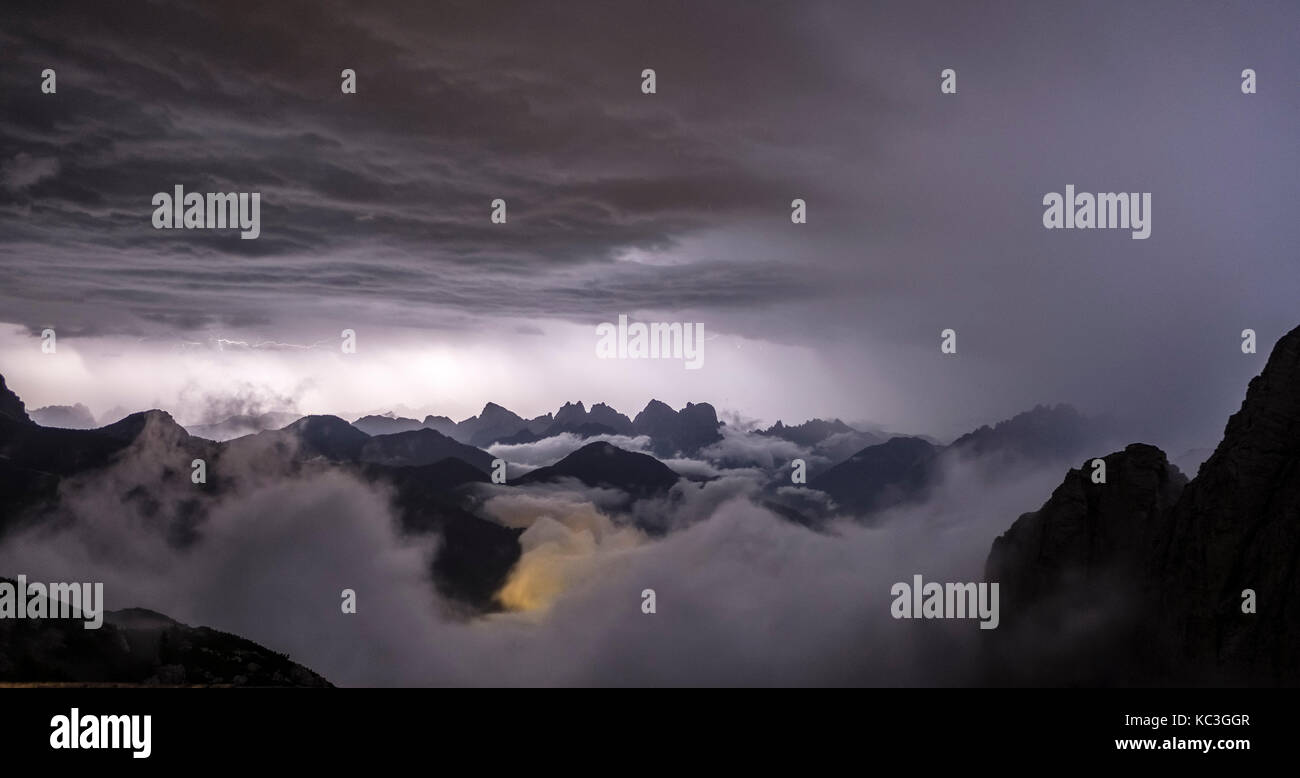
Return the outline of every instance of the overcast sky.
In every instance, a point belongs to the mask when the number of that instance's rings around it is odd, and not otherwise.
[[[606,401],[632,415],[654,396],[677,407],[691,400],[768,422],[830,415],[947,437],[1049,401],[1120,416],[1138,439],[1172,447],[1213,444],[1277,337],[1300,322],[1300,220],[1296,220],[1300,5],[1293,3],[1026,3],[602,2],[238,3],[4,4],[0,32],[0,370],[30,406],[83,402],[97,413],[161,406],[192,422],[232,395],[258,407],[352,413],[397,408],[465,418],[491,399],[530,416],[572,400]],[[706,333],[705,364],[595,359],[595,326],[624,314],[641,321],[702,322]],[[197,192],[261,192],[261,237],[242,241],[234,231],[154,230],[152,196],[178,185]],[[1070,184],[1085,192],[1152,192],[1151,238],[1133,241],[1126,230],[1046,231],[1041,198]],[[1240,331],[1258,330],[1260,354],[1241,354]],[[958,354],[940,354],[940,330],[956,329]],[[958,94],[940,94],[941,69],[956,69]],[[340,330],[356,330],[358,353],[340,354]],[[1242,69],[1258,72],[1258,95],[1241,94]],[[791,224],[791,199],[807,200],[807,224]],[[508,223],[490,223],[493,199],[508,201]],[[357,71],[357,94],[340,92],[341,69]],[[56,330],[58,352],[41,354],[39,332]],[[656,69],[657,93],[641,93],[643,68]],[[41,93],[43,69],[56,69],[57,93]]]

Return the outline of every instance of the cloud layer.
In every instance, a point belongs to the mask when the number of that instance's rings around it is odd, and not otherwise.
[[[1059,469],[1013,471],[992,482],[977,467],[954,463],[934,500],[886,516],[875,530],[845,519],[817,533],[778,517],[758,504],[758,482],[734,474],[702,485],[682,481],[670,496],[620,511],[623,496],[610,489],[486,487],[481,514],[504,525],[523,528],[523,556],[500,594],[515,611],[467,621],[438,597],[427,575],[437,537],[409,538],[399,534],[388,493],[342,472],[314,466],[299,470],[276,467],[277,458],[247,448],[226,453],[216,466],[224,479],[221,495],[190,528],[192,537],[179,543],[176,523],[194,492],[184,473],[159,471],[175,457],[174,429],[154,423],[113,466],[65,481],[59,511],[36,528],[6,538],[0,549],[0,570],[41,580],[103,581],[108,608],[149,607],[185,621],[234,632],[287,654],[341,685],[361,685],[946,684],[977,682],[980,632],[974,622],[901,622],[890,618],[890,585],[918,574],[938,581],[979,581],[988,546],[1018,512],[1040,502],[1060,476]],[[647,515],[668,516],[672,532],[654,539],[632,526]],[[349,587],[357,593],[357,614],[340,613],[340,593]],[[656,613],[641,612],[643,590],[655,590]],[[146,499],[122,499],[140,484],[150,484]]]

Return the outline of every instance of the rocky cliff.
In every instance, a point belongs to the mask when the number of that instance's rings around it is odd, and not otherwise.
[[[1251,382],[1241,409],[1230,418],[1222,441],[1190,484],[1158,448],[1136,444],[1106,457],[1106,483],[1093,483],[1091,466],[1072,471],[1040,510],[1022,515],[993,545],[986,568],[986,580],[1001,582],[1004,631],[994,642],[996,676],[1045,683],[1300,684],[1300,331],[1298,327],[1278,341],[1263,372]]]

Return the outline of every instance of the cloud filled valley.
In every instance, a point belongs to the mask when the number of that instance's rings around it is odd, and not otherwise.
[[[1010,514],[1045,495],[1060,469],[1021,467],[991,491],[980,488],[974,466],[953,461],[928,499],[886,512],[871,526],[834,510],[830,498],[788,499],[789,460],[813,450],[778,436],[722,429],[714,438],[667,423],[658,439],[701,439],[665,460],[676,468],[670,483],[653,486],[652,435],[557,433],[530,443],[490,445],[491,454],[511,459],[511,484],[495,484],[474,468],[451,475],[440,506],[462,520],[494,527],[518,545],[518,560],[504,569],[491,600],[465,601],[437,585],[433,561],[441,553],[484,553],[462,530],[449,549],[444,520],[427,533],[403,516],[402,496],[380,467],[352,460],[338,430],[357,428],[333,418],[334,430],[271,430],[220,444],[193,437],[162,412],[151,412],[123,420],[139,428],[103,465],[68,475],[57,485],[57,499],[36,501],[22,515],[7,515],[0,567],[40,578],[105,581],[111,607],[147,607],[182,621],[234,632],[282,652],[340,684],[936,683],[971,677],[972,667],[929,666],[911,644],[975,639],[969,624],[931,625],[923,634],[888,619],[889,584],[917,572],[952,580],[978,579],[985,549]],[[640,460],[620,465],[607,482],[584,483],[582,471],[522,485],[513,480],[564,460],[587,446],[602,446]],[[189,463],[207,456],[208,484],[192,484]],[[357,591],[357,614],[340,614],[339,591]],[[656,590],[657,613],[641,613],[642,590]],[[444,460],[392,470],[438,469]],[[984,494],[971,512],[969,491]]]
[[[1173,473],[1144,527],[1175,551],[1188,540],[1163,536],[1164,511],[1183,510],[1192,527],[1203,509],[1181,506],[1179,496],[1217,478],[1215,463],[1231,454],[1233,436],[1265,434],[1235,427],[1192,484],[1163,458],[1125,446],[1107,426],[1064,406],[1042,406],[944,445],[920,437],[881,437],[832,420],[763,428],[722,423],[707,403],[676,409],[654,402],[631,418],[605,406],[566,405],[559,413],[528,421],[492,404],[465,422],[312,416],[221,442],[192,435],[162,411],[144,412],[90,431],[37,426],[9,386],[0,413],[0,461],[6,498],[0,526],[0,576],[104,583],[108,609],[141,608],[252,640],[342,685],[968,685],[1011,680],[1066,683],[1078,662],[1060,643],[1067,634],[1100,657],[1133,637],[1123,612],[1096,611],[1098,592],[1123,589],[1135,548],[1107,540],[1112,502],[1146,506],[1146,472]],[[985,580],[986,562],[1003,582],[1004,627],[986,633],[969,619],[911,620],[891,617],[892,584],[914,580],[972,582]],[[1112,466],[1114,497],[1084,504],[1064,495],[1082,464],[1105,454]],[[1282,339],[1265,373],[1266,383],[1294,389],[1299,330]],[[1263,395],[1258,379],[1241,413],[1294,425],[1283,390]],[[1075,520],[1103,546],[1074,553],[1072,536],[1048,537]],[[1213,683],[1217,670],[1190,665],[1160,669]],[[1084,592],[1064,566],[1071,554],[1087,560]],[[1029,532],[1041,549],[1062,548],[1060,570],[1041,551],[1021,552]],[[1279,672],[1271,666],[1232,669],[1237,680]],[[1055,622],[1028,615],[1055,596]],[[1133,678],[1083,672],[1083,682],[1131,682]],[[341,613],[340,592],[355,591],[356,613]],[[1293,429],[1279,432],[1291,452],[1276,467],[1294,461]],[[793,459],[807,464],[807,483],[792,478]],[[506,483],[492,477],[497,460],[508,462]],[[839,458],[846,436],[865,445]],[[655,612],[643,612],[644,591],[654,590]],[[196,460],[204,461],[205,482],[190,478]],[[1149,672],[1142,658],[1120,671]]]

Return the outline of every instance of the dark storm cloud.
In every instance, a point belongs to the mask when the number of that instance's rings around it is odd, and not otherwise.
[[[0,38],[7,60],[0,74],[0,319],[58,323],[69,331],[133,334],[248,326],[254,339],[311,340],[338,322],[455,330],[473,319],[564,319],[588,325],[624,312],[662,311],[707,322],[710,331],[809,348],[829,365],[816,413],[873,419],[948,436],[1044,402],[1069,401],[1094,411],[1121,410],[1153,437],[1191,419],[1199,445],[1208,445],[1259,365],[1239,353],[1236,333],[1253,326],[1265,345],[1294,324],[1297,169],[1295,3],[1185,3],[803,3],[567,2],[240,3],[6,4]],[[1042,196],[1072,183],[1087,191],[1152,191],[1153,237],[1042,230]],[[152,229],[150,197],[179,183],[191,191],[262,191],[262,237]],[[960,332],[960,357],[938,363],[938,332],[952,326]],[[1241,95],[1238,74],[1248,66],[1259,72],[1260,94]],[[957,68],[959,94],[939,96],[938,71]],[[509,224],[489,224],[489,202],[508,200]],[[42,68],[58,69],[58,95],[39,93]],[[790,200],[809,201],[809,223],[790,225]],[[339,94],[341,69],[358,71],[358,95]],[[640,72],[656,68],[659,94],[640,94]]]
[[[56,297],[55,283],[124,305],[144,317],[185,324],[167,310],[169,299],[183,298],[195,324],[230,310],[221,299],[227,285],[287,302],[318,287],[401,302],[404,294],[454,287],[434,303],[480,311],[569,316],[570,278],[551,279],[548,270],[594,263],[607,267],[600,280],[620,306],[659,306],[726,296],[740,303],[782,296],[781,283],[732,284],[733,276],[754,274],[708,262],[678,271],[684,282],[650,290],[634,270],[608,264],[620,251],[669,249],[685,234],[766,212],[785,214],[792,189],[788,178],[747,157],[745,147],[765,138],[716,106],[724,94],[771,106],[780,96],[765,91],[798,76],[825,89],[835,72],[807,59],[811,49],[773,18],[741,50],[774,49],[736,73],[721,50],[703,58],[688,39],[728,30],[727,13],[630,5],[624,18],[598,3],[539,9],[523,4],[440,3],[411,9],[360,10],[353,4],[134,4],[117,9],[97,4],[11,10],[3,39],[15,62],[3,72],[0,136],[12,154],[4,161],[0,216],[6,225],[6,263],[16,266],[27,297]],[[244,242],[230,234],[152,230],[150,197],[179,183],[189,191],[262,191],[262,237]],[[524,266],[532,276],[518,291],[528,302],[502,305],[498,279],[478,290],[475,278],[517,274]],[[656,64],[678,100],[641,95],[639,73],[646,64]],[[33,86],[45,66],[58,70],[58,95],[43,95]],[[510,203],[509,225],[489,224],[489,203],[498,196]],[[341,95],[338,73],[345,66],[359,72],[358,95]],[[331,255],[349,250],[367,257],[350,270],[332,266]],[[283,270],[303,257],[312,257],[310,280]]]

